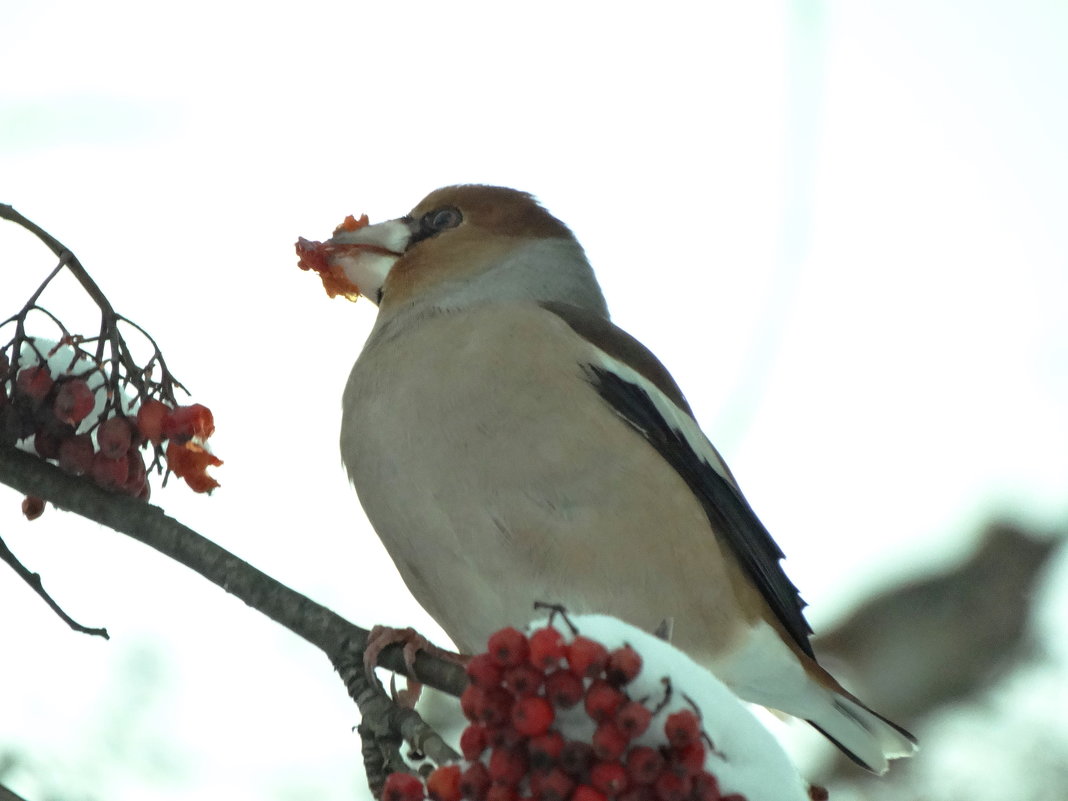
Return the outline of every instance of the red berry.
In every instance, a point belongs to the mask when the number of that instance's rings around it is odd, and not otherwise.
[[[673,749],[668,758],[673,771],[693,776],[704,769],[705,749],[702,741],[698,740]]]
[[[638,785],[645,785],[652,784],[665,767],[665,762],[658,750],[649,746],[639,745],[631,748],[626,757],[625,762],[628,775],[632,783]]]
[[[488,726],[493,727],[499,726],[509,720],[513,701],[512,696],[502,687],[494,687],[483,691],[482,701],[477,707],[478,720]]]
[[[475,761],[461,774],[460,787],[462,796],[469,801],[484,801],[491,782],[487,768],[482,762]]]
[[[541,670],[528,663],[524,663],[508,669],[504,672],[503,684],[517,696],[533,695],[540,689],[545,677]]]
[[[560,756],[559,765],[570,776],[583,777],[595,761],[593,749],[589,743],[573,740],[565,743]]]
[[[39,456],[46,459],[57,459],[58,457],[61,440],[57,435],[48,431],[39,428],[34,435],[34,447]]]
[[[600,791],[610,796],[614,797],[625,790],[628,784],[628,778],[626,770],[619,761],[603,761],[595,764],[590,771],[590,783]]]
[[[48,368],[43,366],[34,366],[21,369],[16,376],[15,387],[16,391],[36,402],[40,402],[48,395],[54,383]]]
[[[566,654],[566,647],[564,643],[562,634],[553,627],[543,627],[533,632],[529,638],[529,660],[531,664],[543,671],[548,671],[557,667]]]
[[[614,684],[622,686],[633,680],[640,672],[642,665],[641,656],[629,645],[625,645],[609,653],[605,670],[607,679]]]
[[[528,736],[536,736],[546,733],[552,725],[555,717],[555,713],[552,704],[547,700],[539,696],[526,696],[518,700],[513,707],[511,717],[512,726],[521,734]]]
[[[626,702],[618,709],[615,719],[616,723],[627,736],[632,739],[642,734],[647,730],[652,718],[652,711],[639,701],[632,700]]]
[[[124,484],[128,475],[129,466],[124,454],[121,458],[110,458],[100,451],[94,455],[90,470],[90,476],[97,485],[105,489],[112,490],[121,488]]]
[[[461,801],[462,796],[460,788],[461,770],[459,765],[451,764],[439,767],[432,771],[427,779],[426,785],[429,797],[435,801]]]
[[[529,646],[526,636],[518,630],[512,627],[507,627],[499,630],[490,636],[487,645],[487,651],[497,664],[503,667],[514,667],[526,661],[529,651]]]
[[[164,420],[170,412],[170,408],[159,400],[149,399],[140,404],[136,417],[136,424],[139,434],[147,441],[159,446],[164,438],[163,433]]]
[[[528,744],[528,752],[533,770],[547,771],[555,764],[561,755],[565,742],[563,736],[557,731],[553,730],[531,738]]]
[[[701,771],[692,777],[693,787],[691,797],[692,801],[722,801],[717,779],[711,774],[706,771]]]
[[[75,475],[81,475],[89,472],[92,467],[94,455],[94,446],[90,434],[82,434],[66,438],[60,442],[58,456],[58,463],[61,468]]]
[[[622,757],[629,744],[629,738],[613,721],[606,721],[599,724],[592,738],[593,751],[599,760],[616,760]]]
[[[422,782],[418,777],[411,774],[398,772],[390,774],[386,779],[380,797],[382,801],[421,801],[424,797],[424,788]]]
[[[459,743],[461,752],[464,758],[469,761],[473,761],[479,757],[487,747],[488,741],[487,731],[485,727],[478,724],[470,724],[464,730],[461,735]]]
[[[692,789],[692,781],[689,776],[677,774],[666,770],[659,775],[653,785],[657,798],[661,801],[686,801]]]
[[[580,635],[575,637],[568,648],[567,659],[571,672],[581,678],[591,678],[599,676],[604,669],[608,655],[606,648],[600,643]]]
[[[473,684],[469,684],[460,696],[460,703],[461,709],[465,717],[470,721],[477,721],[479,706],[483,703],[484,690]]]
[[[571,801],[608,801],[606,795],[594,787],[586,784],[580,784],[574,791],[571,797]]]
[[[485,801],[518,801],[519,795],[516,786],[497,782],[493,782],[487,792],[485,797]]]
[[[488,769],[491,780],[496,783],[502,783],[516,786],[527,772],[529,767],[527,756],[523,748],[514,748],[500,747],[493,750],[489,762]]]
[[[21,505],[23,515],[30,521],[37,519],[42,515],[45,509],[45,503],[43,499],[35,496],[25,496]]]
[[[147,474],[144,459],[140,451],[136,449],[131,449],[127,454],[128,473],[126,481],[122,488],[124,493],[137,497],[146,483]]]
[[[566,669],[560,669],[546,676],[544,687],[546,696],[554,706],[567,709],[575,706],[582,699],[584,692],[584,686],[581,679]]]
[[[651,785],[645,784],[643,785],[632,785],[619,796],[618,801],[656,801],[655,793]]]
[[[559,768],[554,768],[544,775],[534,774],[531,781],[531,792],[542,801],[567,801],[575,785],[574,780]]]
[[[586,691],[584,704],[587,714],[594,720],[599,722],[613,718],[619,708],[623,704],[625,697],[619,689],[602,679],[595,679]]]
[[[509,721],[487,729],[487,737],[489,746],[495,747],[513,747],[520,744],[526,737],[517,731]]]
[[[176,439],[183,441],[196,437],[202,440],[208,438],[215,430],[212,413],[207,407],[200,404],[194,404],[187,406],[179,406],[165,414],[162,423],[161,434],[164,439]]]
[[[95,407],[95,397],[87,382],[82,379],[72,379],[63,382],[59,385],[53,405],[53,411],[57,419],[64,423],[77,426]]]
[[[133,431],[128,420],[123,417],[114,417],[103,421],[97,429],[97,442],[100,452],[110,459],[118,459],[124,456],[131,447]]]
[[[701,729],[700,722],[696,714],[691,710],[685,709],[668,715],[664,725],[664,731],[669,743],[674,747],[678,748],[699,740]]]
[[[503,670],[489,654],[483,652],[472,657],[466,666],[465,670],[472,684],[486,689],[500,685],[503,677]]]

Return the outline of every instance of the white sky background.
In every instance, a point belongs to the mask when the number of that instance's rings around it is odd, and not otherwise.
[[[1068,7],[1056,0],[1009,3],[922,2],[780,3],[539,4],[526,14],[512,4],[304,3],[277,10],[261,4],[5,2],[0,26],[0,196],[73,249],[119,309],[154,333],[177,376],[216,413],[221,489],[208,499],[174,485],[152,497],[175,517],[357,623],[415,624],[433,637],[437,631],[408,598],[346,484],[336,447],[341,388],[375,314],[371,303],[328,302],[317,280],[295,268],[295,238],[324,238],[347,213],[395,218],[440,184],[487,181],[530,190],[576,231],[600,276],[616,321],[648,344],[670,368],[783,550],[817,627],[876,586],[941,565],[965,551],[978,522],[1000,510],[1046,526],[1064,522],[1068,505],[1068,237]],[[355,711],[320,654],[183,569],[123,537],[52,509],[31,525],[20,518],[18,495],[0,490],[0,535],[81,623],[109,627],[110,644],[71,633],[12,575],[0,573],[0,748],[13,744],[69,795],[91,788],[100,798],[349,799],[362,785]],[[25,231],[0,225],[3,316],[16,311],[54,261]],[[44,301],[73,320],[76,291],[57,287]],[[25,777],[11,786],[36,799],[42,786]]]

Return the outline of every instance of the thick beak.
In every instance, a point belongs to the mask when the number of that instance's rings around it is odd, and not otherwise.
[[[390,270],[406,249],[413,233],[405,220],[398,219],[360,228],[354,231],[340,231],[322,244],[329,249],[328,263],[342,271],[345,276],[355,287],[360,294],[378,304],[381,296],[380,292]]]
[[[318,272],[329,296],[343,295],[353,301],[362,294],[377,305],[380,301],[382,287],[390,270],[406,249],[412,236],[409,220],[403,218],[367,226],[365,217],[358,222],[349,218],[348,222],[356,228],[339,227],[333,237],[323,242],[315,242],[300,238],[296,246],[300,268]]]

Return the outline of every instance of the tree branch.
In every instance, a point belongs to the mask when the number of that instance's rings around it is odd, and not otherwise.
[[[50,463],[12,447],[0,445],[0,481],[27,495],[37,496],[57,506],[125,534],[181,563],[323,651],[338,670],[350,662],[353,653],[363,653],[368,632],[279,582],[166,514],[159,508],[139,500],[105,491],[86,480],[69,475]],[[467,684],[463,669],[420,652],[414,663],[418,680],[445,692],[458,696]],[[378,664],[394,672],[407,675],[401,646],[391,646],[383,650]]]

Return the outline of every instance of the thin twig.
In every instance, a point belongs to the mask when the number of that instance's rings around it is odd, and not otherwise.
[[[39,574],[31,571],[23,565],[8,547],[1,536],[0,539],[0,559],[10,565],[14,570],[47,604],[70,628],[78,632],[110,639],[107,630],[103,628],[90,628],[78,623],[65,612],[44,588]]]
[[[0,218],[6,219],[19,225],[36,236],[69,268],[71,272],[105,316],[115,317],[116,313],[109,300],[71,251],[52,235],[7,204],[0,204]]]

